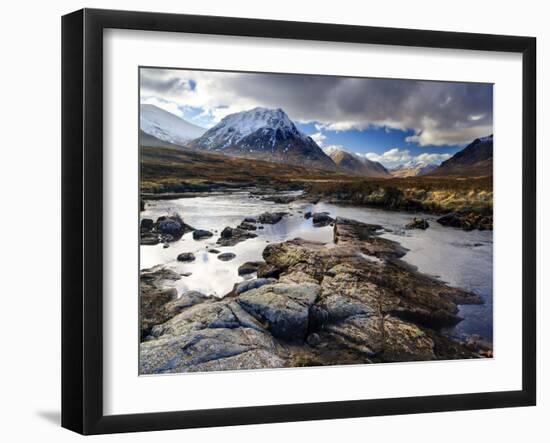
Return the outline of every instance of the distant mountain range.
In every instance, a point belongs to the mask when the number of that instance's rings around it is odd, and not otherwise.
[[[462,150],[458,152],[452,157],[446,161],[442,162],[440,166],[428,174],[431,176],[457,176],[464,177],[487,176],[493,174],[493,135],[485,137],[478,138]]]
[[[434,170],[439,166],[435,164],[430,164],[423,162],[409,162],[390,169],[389,171],[392,176],[402,178],[420,176],[428,174]]]
[[[206,131],[206,129],[190,123],[179,117],[156,106],[151,104],[141,104],[140,109],[140,127],[141,131],[162,141],[182,146],[190,141],[199,137]]]
[[[352,174],[376,178],[391,178],[391,175],[385,167],[381,163],[369,160],[365,158],[356,155],[334,146],[330,146],[324,150],[338,167],[340,169]]]
[[[227,115],[215,126],[207,130],[191,123],[171,113],[150,104],[142,104],[140,110],[140,146],[186,148],[198,151],[221,153],[228,155],[333,171],[339,171],[362,176],[376,178],[407,177],[428,175],[433,176],[479,176],[492,174],[492,161],[493,135],[476,140],[439,166],[420,162],[410,162],[388,170],[381,163],[372,161],[335,146],[323,149],[310,137],[301,132],[282,109],[270,109],[258,107],[250,110]]]

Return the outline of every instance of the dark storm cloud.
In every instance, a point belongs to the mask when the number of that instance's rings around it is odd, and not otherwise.
[[[142,74],[142,84],[149,93],[163,98],[168,91],[173,100],[178,98],[173,89],[187,85],[190,79],[196,82],[196,94],[205,94],[205,109],[217,106],[242,107],[250,106],[281,107],[295,120],[307,122],[318,122],[323,130],[365,129],[370,126],[387,126],[392,128],[413,130],[416,134],[408,140],[422,145],[462,143],[492,132],[492,110],[493,96],[492,85],[483,84],[381,79],[374,79],[297,75],[220,73],[171,70]],[[200,103],[200,98],[196,95],[192,98]],[[206,84],[205,88],[201,90],[201,83]]]
[[[154,92],[160,95],[171,93],[173,94],[194,89],[195,85],[193,81],[185,80],[176,76],[155,75],[155,71],[149,70],[142,70],[140,77],[140,88],[143,90]],[[164,71],[157,71],[157,74]]]

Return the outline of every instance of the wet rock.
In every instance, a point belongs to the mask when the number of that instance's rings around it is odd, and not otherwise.
[[[313,333],[308,336],[306,342],[307,340],[308,345],[315,347],[316,346],[320,345],[322,340],[321,339],[318,333]]]
[[[255,318],[242,309],[237,302],[230,300],[208,303],[200,303],[185,309],[170,320],[155,328],[155,339],[140,343],[140,374],[150,374],[262,368],[276,368],[285,366],[285,360],[279,356],[277,344],[272,337]]]
[[[449,213],[437,219],[437,222],[444,226],[448,226],[463,229],[467,231],[476,229],[481,230],[493,230],[493,219],[492,215],[485,215],[477,214],[473,212],[468,213]]]
[[[156,291],[144,292],[140,295],[140,332],[141,340],[148,336],[151,329],[154,325],[162,323],[170,318],[163,312],[162,307],[167,303],[173,300],[177,297],[177,291],[173,288]]]
[[[282,219],[286,214],[287,216],[287,212],[265,212],[258,217],[258,222],[264,224],[275,224],[282,220]]]
[[[151,225],[151,219],[143,219],[140,225],[140,244],[145,245],[155,245],[161,243],[169,243],[180,239],[185,233],[193,231],[195,229],[185,223],[177,213],[170,216],[160,216],[155,223]]]
[[[207,250],[209,251],[207,252],[215,254],[219,254],[221,252],[218,249],[212,248]]]
[[[179,274],[184,277],[188,277],[192,275],[192,272],[183,272]]]
[[[185,309],[203,302],[211,300],[208,296],[197,291],[186,291],[178,298],[171,300],[162,307],[162,308],[168,319],[173,317],[181,312]]]
[[[185,233],[193,231],[195,229],[183,222],[182,218],[178,214],[174,214],[170,216],[163,216],[158,218],[155,225],[155,229],[158,233],[163,234],[167,234],[172,236],[174,240],[180,239]]]
[[[479,354],[484,357],[489,357],[490,359],[493,355],[493,345],[488,341],[479,335],[475,334],[469,336],[465,342],[465,346],[469,349]]]
[[[218,255],[217,258],[222,261],[229,261],[235,258],[236,256],[236,254],[230,252],[226,252]]]
[[[302,284],[280,284],[268,285],[242,293],[237,300],[242,308],[261,322],[267,322],[269,330],[275,337],[290,341],[304,341],[308,329],[309,309],[317,298],[320,292],[319,285],[310,283]]]
[[[191,262],[195,260],[196,258],[194,254],[190,252],[183,252],[185,253],[181,253],[177,256],[177,260],[183,262]]]
[[[213,235],[213,233],[209,231],[200,229],[197,229],[193,231],[193,239],[198,240],[199,240],[212,237]]]
[[[165,304],[173,300],[177,297],[177,293],[176,289],[168,287],[170,283],[181,279],[180,275],[170,269],[160,266],[140,271],[140,335],[142,340],[148,336],[151,329],[154,325],[162,323],[170,318],[162,309]]]
[[[170,244],[169,246],[169,243],[164,243],[163,246],[164,249],[169,248]]]
[[[154,221],[151,219],[145,218],[141,220],[140,225],[140,231],[144,232],[148,232],[152,230],[154,226]]]
[[[323,348],[331,349],[330,358],[338,360],[374,361],[404,361],[446,358],[454,354],[458,358],[473,358],[474,354],[458,343],[445,338],[435,331],[444,326],[451,326],[459,322],[457,303],[478,303],[482,301],[477,295],[447,285],[418,271],[399,259],[407,252],[398,243],[379,237],[381,226],[363,223],[348,219],[337,218],[334,226],[335,246],[328,248],[322,243],[296,239],[266,247],[263,255],[267,265],[279,272],[279,282],[318,282],[321,286],[321,294],[309,310],[309,334],[316,332],[322,338]],[[364,260],[365,256],[379,257],[384,260]]]
[[[159,235],[155,233],[146,232],[142,232],[140,236],[140,244],[150,246],[159,244],[161,240]]]
[[[405,226],[405,229],[419,229],[424,230],[428,228],[429,224],[427,220],[422,218],[416,217],[414,217],[412,221]]]
[[[279,204],[287,204],[292,202],[296,200],[298,198],[294,196],[267,196],[262,198],[262,200],[267,201],[273,202]]]
[[[243,221],[247,223],[253,223],[251,224],[257,223],[257,219],[254,217],[245,217]]]
[[[312,217],[312,222],[314,227],[322,227],[326,226],[330,224],[335,220],[327,214],[329,213],[321,212],[323,213],[313,213],[311,219]]]
[[[248,222],[242,221],[238,226],[239,229],[247,230],[252,231],[257,229],[256,225]]]
[[[276,280],[271,278],[258,278],[242,282],[236,285],[234,291],[236,294],[240,294],[246,292],[250,290],[259,288],[267,284],[271,284],[276,282]]]
[[[256,272],[257,272],[259,266],[260,266],[266,262],[260,261],[249,261],[239,266],[238,271],[238,275],[243,276],[241,275],[250,274]]]
[[[216,243],[221,246],[233,246],[238,243],[244,241],[248,239],[257,237],[257,235],[253,233],[243,229],[237,228],[225,227],[221,233],[219,238]]]
[[[257,269],[257,275],[258,277],[269,278],[279,278],[279,275],[283,272],[283,268],[265,263],[262,263]]]
[[[312,212],[310,211],[308,211],[304,213],[304,218],[306,219],[310,219],[312,216]]]

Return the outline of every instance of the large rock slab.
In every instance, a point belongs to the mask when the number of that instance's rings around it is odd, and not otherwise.
[[[140,374],[192,372],[208,370],[229,370],[272,367],[283,367],[286,363],[278,354],[278,345],[273,338],[254,317],[249,314],[234,300],[224,300],[216,302],[197,304],[186,309],[162,325],[156,325],[152,332],[153,339],[140,343]]]
[[[248,291],[240,295],[238,302],[244,309],[258,320],[267,324],[267,328],[275,337],[290,341],[302,341],[306,338],[309,322],[309,310],[320,293],[320,286],[312,283],[298,284],[288,284],[280,283],[272,285],[265,285],[259,288]]]

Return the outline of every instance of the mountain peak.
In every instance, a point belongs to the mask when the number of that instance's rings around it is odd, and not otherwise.
[[[349,152],[345,148],[337,146],[327,146],[324,150],[339,168],[349,173],[360,175],[367,177],[382,178],[389,178],[390,174],[381,163],[372,161],[368,159]]]
[[[319,147],[311,138],[301,132],[287,115],[283,109],[279,108],[273,109],[260,107],[227,115],[216,125],[210,129],[200,138],[187,145],[195,149],[224,152],[229,155],[262,159],[277,162],[310,166],[323,169],[336,169],[335,164]]]
[[[476,139],[462,150],[453,155],[451,158],[441,163],[439,167],[429,174],[431,175],[458,176],[468,177],[466,176],[488,176],[493,174],[493,135],[490,135]]]

